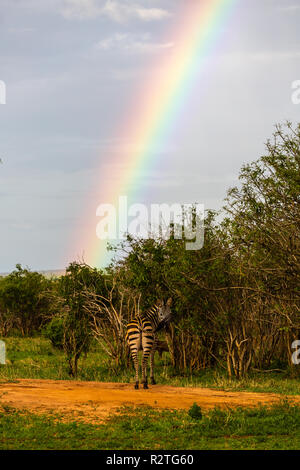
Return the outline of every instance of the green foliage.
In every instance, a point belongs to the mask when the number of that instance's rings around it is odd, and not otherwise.
[[[281,126],[277,126],[273,141],[267,143],[267,154],[254,162],[243,166],[240,174],[241,186],[233,188],[228,192],[226,211],[230,216],[227,227],[234,251],[239,257],[239,271],[240,283],[244,284],[245,300],[244,309],[256,310],[255,316],[250,315],[252,324],[252,336],[258,335],[256,342],[261,344],[261,350],[252,351],[259,368],[269,364],[271,355],[276,360],[284,358],[292,368],[290,345],[294,339],[299,338],[300,328],[299,316],[300,310],[300,297],[299,293],[300,277],[300,124],[294,128],[288,122],[285,129]],[[248,300],[252,292],[252,300]]]
[[[232,240],[239,248],[240,253],[251,266],[257,278],[256,282],[251,278],[252,283],[267,294],[276,294],[281,291],[285,297],[299,294],[299,282],[300,278],[299,267],[300,261],[299,257],[300,197],[300,125],[295,129],[287,122],[288,135],[281,126],[277,126],[273,142],[268,141],[267,146],[268,154],[256,161],[243,166],[240,174],[241,186],[230,189],[228,193],[226,210],[232,217],[232,223],[230,227],[230,236]]]
[[[102,346],[110,355],[117,367],[126,363],[126,349],[119,347],[124,338],[125,323],[139,310],[147,309],[159,298],[173,298],[173,322],[166,332],[174,374],[189,376],[205,370],[221,368],[227,370],[230,379],[246,380],[252,369],[264,370],[283,369],[296,375],[298,370],[292,363],[291,344],[300,334],[300,125],[294,127],[288,122],[285,127],[277,126],[273,139],[266,143],[266,154],[257,160],[242,166],[239,185],[228,191],[224,213],[207,211],[204,223],[204,245],[201,250],[186,251],[185,239],[177,240],[172,233],[170,239],[137,239],[129,235],[125,243],[115,249],[125,250],[124,258],[115,261],[105,273],[81,263],[71,263],[65,275],[55,282],[46,280],[39,273],[33,273],[18,266],[12,274],[0,280],[0,334],[5,335],[17,327],[24,335],[38,331],[43,323],[49,321],[54,315],[62,320],[53,320],[46,329],[51,340],[61,342],[61,325],[63,330],[63,344],[71,374],[76,375],[78,361],[82,353],[88,352],[91,342],[90,317],[94,315],[95,324],[101,330]],[[53,301],[46,295],[50,290]]]
[[[76,377],[78,369],[78,361],[81,355],[89,350],[92,336],[90,328],[89,315],[86,306],[86,293],[88,289],[93,289],[97,292],[103,281],[103,277],[101,272],[86,265],[74,262],[69,265],[64,276],[60,278],[58,286],[58,296],[60,301],[59,305],[63,311],[62,315],[63,333],[63,345],[69,366],[69,374]]]
[[[193,420],[186,411],[158,411],[151,408],[142,406],[134,408],[126,407],[120,409],[119,413],[100,425],[88,424],[69,418],[69,422],[63,417],[58,414],[46,415],[36,415],[26,412],[19,412],[7,405],[0,410],[0,449],[21,449],[26,450],[51,449],[55,450],[72,449],[99,449],[139,450],[154,449],[158,450],[227,449],[298,449],[300,444],[299,430],[300,420],[300,408],[283,402],[270,408],[262,407],[247,409],[243,408],[223,410],[215,409],[205,413],[201,420]]]
[[[194,403],[188,411],[188,415],[193,419],[197,420],[201,420],[203,416],[202,414],[201,407],[195,403]]]
[[[56,348],[62,350],[64,346],[64,323],[63,318],[58,317],[54,317],[51,321],[46,324],[42,331],[43,336],[51,341],[52,345]]]
[[[185,240],[168,239],[144,240],[128,237],[125,258],[114,265],[120,273],[124,284],[133,291],[140,293],[145,306],[152,303],[157,295],[174,298],[174,323],[169,334],[172,361],[176,370],[183,372],[221,365],[227,368],[229,375],[239,378],[246,376],[251,368],[268,369],[273,361],[281,360],[292,368],[290,345],[300,335],[300,296],[299,292],[300,274],[300,124],[294,130],[288,122],[286,134],[282,126],[277,126],[273,141],[266,144],[267,154],[254,162],[243,166],[240,173],[241,186],[229,190],[225,210],[227,217],[217,223],[218,214],[208,210],[205,221],[205,237],[203,249],[196,251],[185,250]]]
[[[10,319],[10,326],[19,329],[22,335],[30,335],[35,331],[39,330],[45,317],[50,310],[50,302],[46,294],[51,285],[51,281],[46,279],[44,276],[36,272],[32,272],[27,269],[22,268],[20,264],[16,264],[16,270],[7,276],[0,279],[0,312],[3,312],[1,320],[6,316],[6,320]]]

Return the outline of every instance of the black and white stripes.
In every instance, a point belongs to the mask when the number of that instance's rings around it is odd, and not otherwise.
[[[151,384],[155,384],[153,368],[154,364],[154,355],[158,341],[156,332],[167,325],[171,320],[171,312],[170,308],[172,300],[171,298],[165,303],[160,300],[150,309],[144,313],[140,314],[127,325],[126,339],[128,343],[134,364],[136,376],[135,388],[139,389],[139,365],[138,352],[142,350],[142,381],[144,389],[148,388],[147,373],[147,362],[150,355],[150,376]]]

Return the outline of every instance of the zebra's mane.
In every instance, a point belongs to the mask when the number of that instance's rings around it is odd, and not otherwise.
[[[149,317],[152,318],[156,316],[157,318],[158,316],[159,305],[155,304],[144,312],[143,311],[142,316],[149,318]]]

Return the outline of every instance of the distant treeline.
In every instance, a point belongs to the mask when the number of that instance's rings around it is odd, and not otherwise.
[[[115,364],[121,367],[129,360],[124,338],[126,322],[139,311],[149,307],[159,298],[173,297],[173,322],[166,333],[172,364],[179,372],[184,373],[205,368],[224,367],[230,376],[243,377],[251,368],[263,370],[289,368],[294,374],[297,370],[292,361],[292,342],[300,337],[300,124],[294,128],[288,122],[285,126],[277,126],[273,138],[266,145],[266,154],[256,161],[243,166],[240,172],[240,185],[228,191],[221,219],[219,213],[207,211],[205,221],[205,239],[203,249],[196,251],[186,251],[184,239],[137,239],[128,235],[126,242],[115,248],[120,254],[105,271],[92,268],[83,263],[71,263],[63,276],[51,279],[18,266],[14,272],[0,279],[0,335],[12,334],[33,335],[41,332],[49,337],[55,346],[64,349],[72,376],[76,375],[78,359],[82,353],[88,351],[92,338],[96,338]]]

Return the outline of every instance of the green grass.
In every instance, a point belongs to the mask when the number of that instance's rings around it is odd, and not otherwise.
[[[155,360],[156,366],[155,370],[157,383],[178,386],[210,387],[215,389],[226,390],[268,392],[290,395],[300,394],[300,383],[299,378],[290,377],[287,372],[281,373],[250,373],[248,377],[241,380],[229,379],[224,370],[204,370],[183,376],[175,372],[169,363],[166,353],[161,360],[157,354]],[[66,362],[63,352],[54,349],[48,339],[37,337],[31,338],[9,337],[3,338],[6,344],[8,364],[0,367],[0,381],[8,381],[20,378],[65,380],[70,379]],[[79,360],[79,373],[77,379],[86,381],[127,382],[134,382],[134,373],[131,367],[126,369],[114,368],[111,362],[95,344],[90,352]]]
[[[169,450],[179,449],[300,449],[300,408],[284,402],[269,409],[262,407],[247,409],[224,410],[216,409],[206,413],[195,406],[191,411],[158,411],[147,407],[123,408],[103,425],[85,424],[77,421],[65,422],[62,416],[51,414],[40,416],[25,411],[20,412],[2,403],[0,410],[0,449],[139,449]],[[253,373],[241,381],[229,380],[222,370],[207,370],[184,376],[176,374],[169,364],[167,354],[161,360],[156,356],[156,377],[158,383],[176,386],[193,386],[210,387],[223,390],[242,390],[279,393],[286,395],[300,394],[300,382],[286,373]],[[63,352],[55,350],[46,338],[9,338],[4,339],[6,343],[8,364],[0,367],[0,382],[15,381],[19,378],[69,379],[67,366]],[[134,382],[134,374],[132,369],[113,369],[110,360],[94,345],[91,351],[80,359],[78,380]]]
[[[203,413],[201,419],[194,419],[185,411],[157,411],[149,407],[129,408],[122,408],[119,414],[111,417],[105,424],[99,425],[85,424],[77,422],[62,422],[58,415],[41,416],[15,410],[7,407],[0,413],[0,449],[24,449],[29,450],[52,449],[58,450],[103,449],[137,450],[150,449],[154,450],[207,449],[300,449],[300,408],[285,402],[268,409],[264,407],[248,409],[239,409],[222,411],[217,408],[207,413]]]

